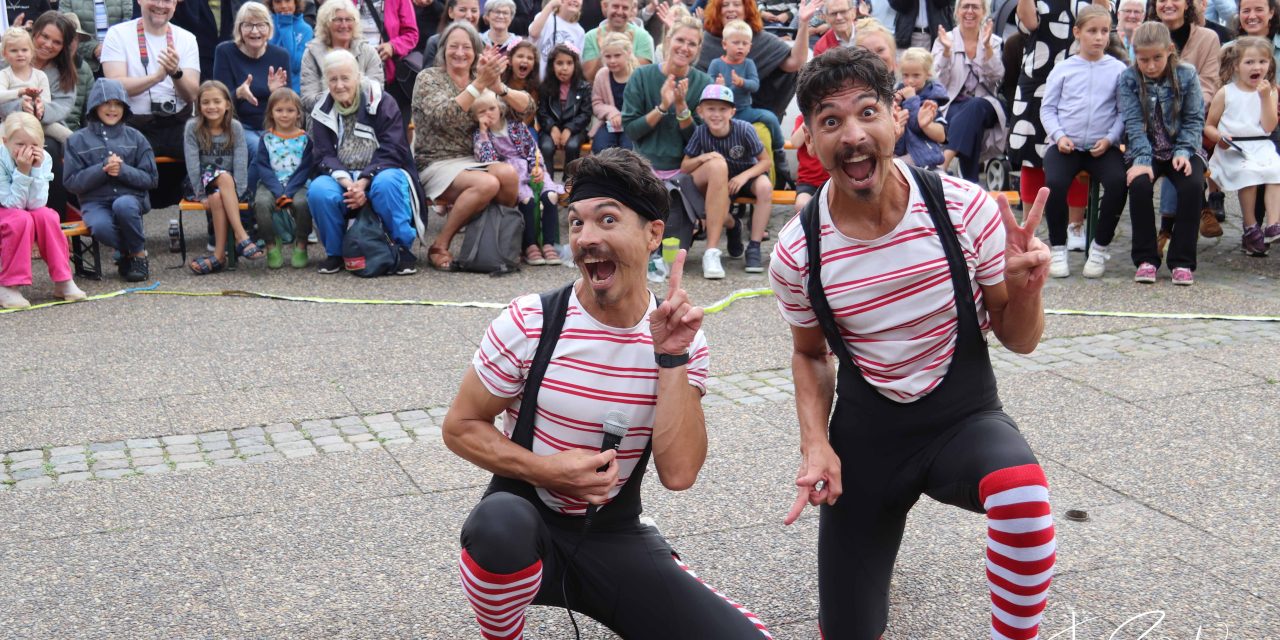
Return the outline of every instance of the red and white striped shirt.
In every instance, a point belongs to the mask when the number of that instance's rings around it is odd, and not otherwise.
[[[635,326],[623,329],[604,325],[582,310],[575,290],[570,299],[564,326],[540,387],[532,451],[539,455],[550,455],[573,448],[599,452],[604,435],[602,425],[605,414],[616,409],[630,416],[629,429],[618,450],[619,482],[609,495],[611,500],[631,476],[652,435],[656,409],[658,373],[647,315],[657,307],[652,297],[644,318]],[[520,396],[539,342],[543,320],[540,296],[532,293],[516,299],[490,325],[473,359],[474,369],[490,393],[503,398],[515,398],[504,414],[503,432],[511,438],[520,409]],[[691,344],[687,378],[703,394],[709,370],[709,353],[704,334],[699,330]],[[539,487],[535,491],[548,507],[562,514],[583,515],[587,506],[584,501]]]
[[[955,299],[946,257],[920,191],[905,165],[895,161],[911,188],[906,214],[893,231],[873,241],[846,237],[832,223],[828,202],[829,181],[818,194],[821,227],[822,283],[851,356],[866,380],[887,397],[906,404],[929,393],[947,372],[956,345],[957,321]],[[944,198],[966,261],[982,331],[990,328],[979,285],[993,285],[1005,280],[1005,229],[996,203],[977,185],[943,176]],[[771,284],[784,320],[797,327],[819,326],[807,293],[808,259],[804,234],[798,214],[782,228],[770,265]]]

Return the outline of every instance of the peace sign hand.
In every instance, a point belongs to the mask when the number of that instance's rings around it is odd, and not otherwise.
[[[1003,194],[997,195],[997,202],[1006,231],[1005,270],[1005,281],[1011,298],[1022,295],[1038,295],[1047,279],[1050,256],[1049,247],[1036,237],[1035,232],[1042,218],[1045,205],[1050,193],[1049,189],[1041,187],[1034,202],[1026,214],[1023,225],[1019,225],[1012,213],[1007,199]]]
[[[688,294],[681,286],[681,282],[687,251],[681,248],[672,266],[667,298],[649,315],[650,331],[652,336],[655,353],[675,355],[687,353],[695,335],[700,328],[704,315],[703,308],[691,305]]]

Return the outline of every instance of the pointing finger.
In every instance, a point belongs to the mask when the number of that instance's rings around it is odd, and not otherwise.
[[[667,300],[671,300],[676,292],[680,290],[684,265],[687,255],[687,250],[681,248],[677,254],[676,258],[672,265],[668,289]]]
[[[795,501],[784,518],[784,525],[791,525],[796,521],[803,511],[808,502],[809,489],[805,487],[800,487]]]

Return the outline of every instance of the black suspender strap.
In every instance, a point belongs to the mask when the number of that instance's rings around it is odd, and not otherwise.
[[[523,387],[520,412],[511,437],[512,441],[527,449],[532,450],[534,426],[539,389],[563,327],[573,287],[572,283],[557,290],[541,294],[543,322],[538,345]]]

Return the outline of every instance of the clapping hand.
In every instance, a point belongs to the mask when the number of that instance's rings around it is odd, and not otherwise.
[[[734,87],[742,87],[744,83],[744,79],[736,73],[736,71],[731,69],[731,79]]]
[[[900,138],[905,132],[909,118],[909,112],[898,104],[894,104],[893,111],[895,139]]]
[[[251,84],[253,80],[253,75],[248,73],[243,83],[236,88],[235,93],[235,97],[246,102],[251,105],[258,106],[258,100],[253,94],[251,88]]]
[[[942,44],[944,57],[948,57],[951,55],[953,44],[953,40],[948,30],[943,26],[939,24],[937,35],[937,41]]]
[[[671,107],[675,102],[676,98],[676,79],[674,75],[668,75],[660,89],[660,110],[665,111],[669,111]]]
[[[919,108],[917,116],[917,122],[921,129],[926,128],[935,121],[938,109],[937,103],[931,100],[924,100]]]
[[[283,67],[277,68],[268,66],[268,87],[269,93],[274,93],[275,91],[288,85],[288,71]]]
[[[803,0],[798,11],[799,20],[801,25],[807,25],[817,13],[825,4],[825,0]]]
[[[989,50],[993,48],[992,36],[994,31],[994,21],[992,18],[988,17],[983,23],[980,30],[979,41],[984,47],[984,48]]]
[[[114,153],[110,153],[104,165],[104,173],[113,177],[117,177],[120,172],[122,164],[122,159]]]
[[[687,254],[687,250],[681,249],[677,255],[672,267],[667,296],[649,316],[650,329],[655,352],[659,354],[677,355],[689,352],[690,346],[703,321],[704,312],[701,307],[693,306],[686,291],[681,286],[683,269]]]

